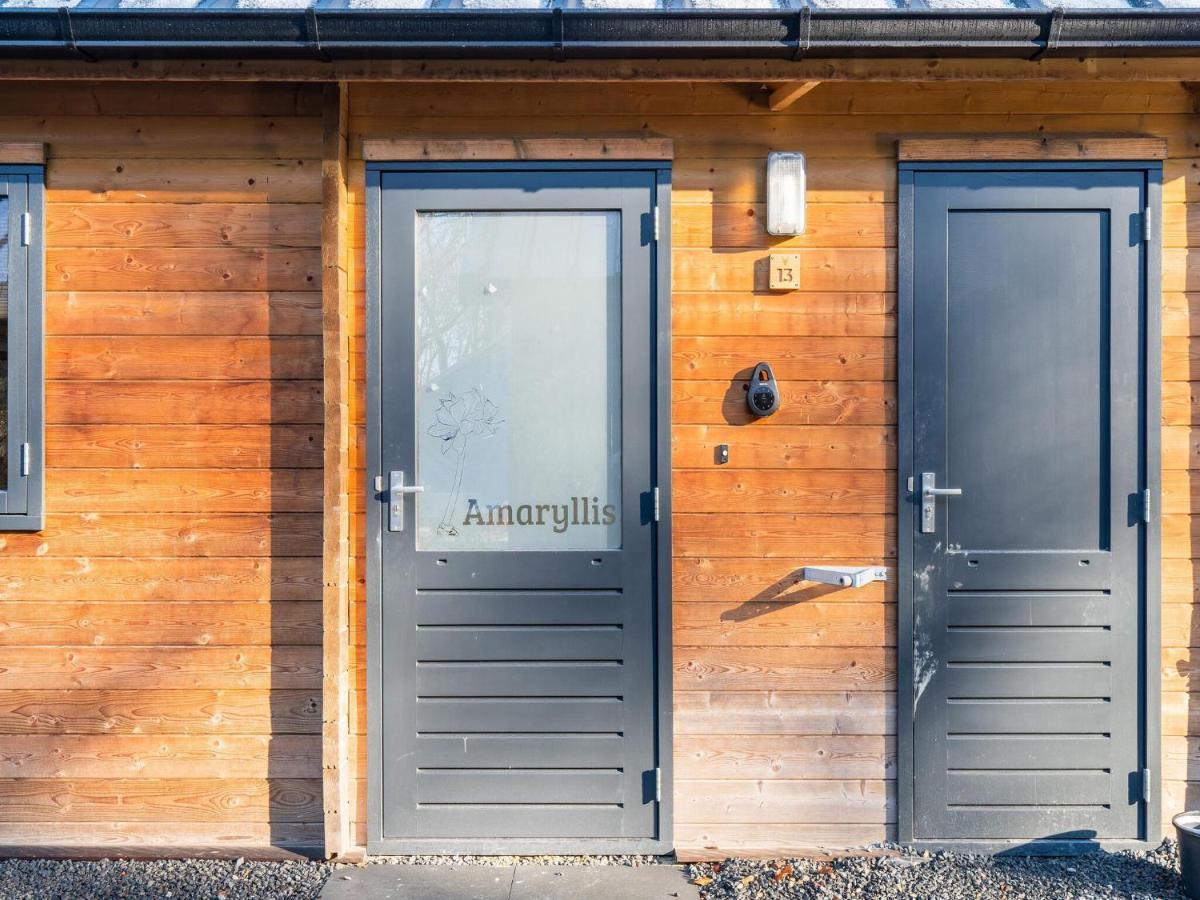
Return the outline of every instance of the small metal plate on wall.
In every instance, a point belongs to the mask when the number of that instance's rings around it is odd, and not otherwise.
[[[772,253],[769,257],[769,289],[774,290],[798,290],[800,286],[800,254],[792,253]]]

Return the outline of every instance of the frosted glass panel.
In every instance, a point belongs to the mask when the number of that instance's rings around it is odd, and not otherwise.
[[[620,215],[616,212],[515,211],[509,212],[423,213],[418,216],[416,284],[417,384],[417,482],[426,490],[417,496],[419,550],[591,550],[619,548],[621,511],[620,450]]]

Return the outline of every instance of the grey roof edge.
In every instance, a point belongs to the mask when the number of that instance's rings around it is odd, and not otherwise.
[[[0,59],[254,58],[259,59],[557,59],[738,58],[784,59],[854,57],[1023,57],[1099,55],[1150,56],[1196,55],[1200,50],[1200,9],[881,9],[809,8],[746,10],[715,9],[628,10],[563,8],[507,10],[449,9],[261,9],[0,8]]]

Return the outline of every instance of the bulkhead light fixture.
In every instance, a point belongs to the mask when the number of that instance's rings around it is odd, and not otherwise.
[[[805,156],[799,152],[770,152],[767,157],[768,219],[767,232],[772,235],[782,236],[803,234],[805,228],[805,197],[806,189]]]

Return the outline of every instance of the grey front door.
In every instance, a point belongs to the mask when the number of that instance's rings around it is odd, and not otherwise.
[[[905,247],[903,379],[907,384],[902,512],[910,542],[911,603],[902,619],[902,664],[911,666],[902,684],[911,761],[912,839],[1005,841],[1135,839],[1144,836],[1147,700],[1145,656],[1147,491],[1156,477],[1146,455],[1149,246],[1142,235],[1152,176],[1146,168],[977,169],[903,170]]]
[[[655,172],[642,170],[386,170],[378,176],[378,422],[380,594],[372,663],[376,809],[371,842],[377,849],[497,852],[576,851],[651,848],[659,833],[656,646],[655,395]]]

